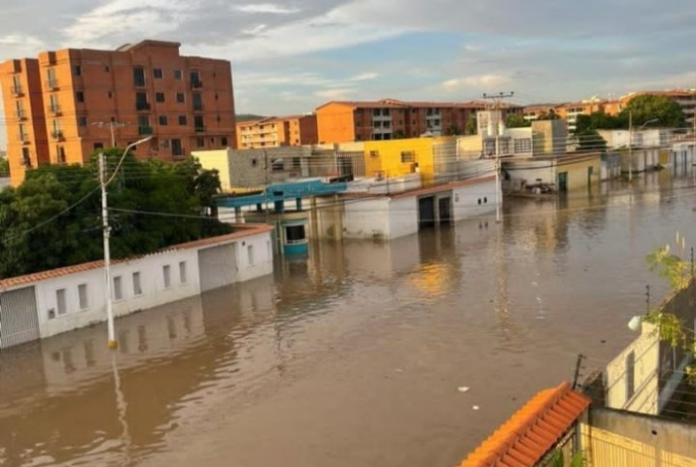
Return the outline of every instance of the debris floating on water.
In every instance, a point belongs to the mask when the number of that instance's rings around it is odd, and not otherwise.
[[[468,392],[470,389],[469,387],[463,386],[461,387],[459,387],[458,390],[459,392],[464,393]]]

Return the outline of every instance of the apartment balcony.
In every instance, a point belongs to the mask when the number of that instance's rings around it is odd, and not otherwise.
[[[52,115],[57,116],[62,114],[62,111],[60,105],[56,104],[55,104],[48,106],[48,110]]]
[[[27,118],[26,112],[22,109],[16,111],[16,118],[21,121],[26,120]]]
[[[151,111],[151,107],[150,103],[146,102],[136,102],[136,110],[139,112]]]
[[[203,86],[203,84],[201,80],[193,80],[195,81],[191,81],[191,89],[201,89]]]
[[[64,141],[64,135],[61,129],[58,131],[53,131],[51,134],[52,138],[53,138],[59,141]]]
[[[193,130],[197,133],[205,133],[206,131],[206,127],[204,126],[195,126],[195,130]]]
[[[143,136],[152,135],[153,133],[153,127],[149,126],[139,126],[138,129],[139,135]]]
[[[50,80],[46,80],[45,84],[47,89],[50,91],[55,91],[59,89],[58,81],[55,79],[48,79]]]
[[[23,89],[21,85],[12,85],[11,87],[11,91],[14,96],[16,97],[20,97],[24,95]]]
[[[20,140],[22,144],[26,145],[30,144],[30,140],[29,135],[21,133],[19,135],[19,140]]]
[[[193,106],[193,111],[195,112],[199,112],[203,111],[203,107],[202,103],[197,103],[199,104],[194,103]]]

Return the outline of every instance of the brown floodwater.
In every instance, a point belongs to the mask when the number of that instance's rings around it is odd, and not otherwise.
[[[617,183],[570,195],[557,203],[515,199],[505,205],[505,222],[498,226],[492,218],[465,222],[387,243],[354,242],[314,244],[309,259],[277,262],[275,275],[117,320],[120,350],[108,352],[104,326],[77,331],[38,343],[5,350],[0,357],[0,466],[222,466],[265,467],[269,465],[314,466],[446,467],[454,465],[535,392],[573,378],[577,354],[587,355],[582,375],[602,366],[633,338],[626,322],[646,307],[645,285],[651,285],[651,301],[658,302],[666,285],[646,270],[644,256],[651,250],[674,239],[676,230],[696,241],[696,184],[692,175],[676,177],[665,171],[636,179],[632,187]]]

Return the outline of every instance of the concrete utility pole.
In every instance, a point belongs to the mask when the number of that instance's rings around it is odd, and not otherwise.
[[[632,148],[633,144],[632,139],[633,128],[632,121],[632,111],[629,110],[629,131],[628,140],[629,170],[629,182],[632,182]]]
[[[496,153],[495,171],[496,177],[496,222],[498,223],[502,222],[502,190],[501,181],[500,142],[499,138],[500,136],[499,125],[497,126],[495,139]],[[492,100],[493,103],[490,110],[496,110],[500,111],[501,122],[503,118],[502,109],[502,103],[503,99],[514,97],[514,91],[507,94],[500,92],[499,94],[491,95],[484,93],[483,98],[488,100]]]
[[[105,287],[107,302],[108,340],[108,348],[114,350],[118,347],[115,335],[115,328],[113,310],[112,285],[111,275],[110,236],[110,230],[108,214],[107,187],[114,179],[118,171],[130,149],[138,145],[147,142],[153,137],[149,136],[127,146],[119,162],[110,178],[107,180],[106,167],[106,158],[103,152],[99,154],[99,178],[101,189],[101,198],[104,252]]]
[[[101,128],[105,127],[109,127],[111,140],[111,148],[116,147],[116,138],[115,129],[127,126],[130,123],[120,123],[115,121],[107,122],[99,122],[95,122],[91,124]]]

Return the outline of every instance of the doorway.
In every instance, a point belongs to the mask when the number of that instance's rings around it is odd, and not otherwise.
[[[557,174],[557,180],[558,192],[561,193],[566,193],[568,190],[568,172],[562,172]]]
[[[451,197],[442,197],[444,198],[439,198],[438,202],[439,214],[439,224],[452,224],[451,203]]]
[[[434,227],[435,223],[435,198],[431,196],[429,197],[418,198],[418,212],[419,228],[421,229]]]

